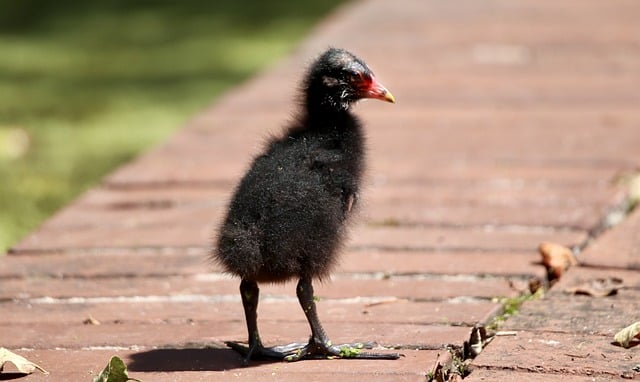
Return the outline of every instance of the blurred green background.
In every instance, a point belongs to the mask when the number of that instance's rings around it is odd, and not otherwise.
[[[241,81],[289,51],[316,22],[338,4],[339,0],[294,1],[224,0],[207,1],[193,0],[168,1],[100,0],[91,1],[0,0],[0,180],[0,254],[23,236],[38,226],[45,218],[93,184],[108,172],[150,146],[164,139],[190,116],[209,103],[224,90]]]

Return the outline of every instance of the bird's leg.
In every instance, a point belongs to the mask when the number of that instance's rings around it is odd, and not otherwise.
[[[263,347],[260,338],[257,325],[257,309],[259,298],[259,288],[256,282],[243,279],[240,285],[240,291],[246,320],[248,335],[248,348],[235,342],[226,342],[227,345],[245,356],[245,361],[250,360],[253,353],[259,348]]]
[[[296,343],[288,345],[265,348],[262,343],[259,334],[257,323],[257,310],[259,299],[259,288],[256,282],[242,279],[240,286],[240,291],[247,325],[248,335],[248,347],[236,342],[226,342],[226,345],[243,355],[245,364],[247,364],[252,359],[264,358],[279,359],[284,359],[286,356],[297,353],[299,349],[305,346],[305,344]]]
[[[364,352],[360,349],[371,347],[371,343],[360,343],[336,345],[332,344],[320,322],[317,313],[312,283],[310,279],[301,278],[297,286],[297,295],[302,308],[310,325],[312,333],[308,344],[300,349],[295,353],[285,357],[285,361],[295,361],[307,358],[327,358],[331,357],[342,358],[375,359],[398,359],[401,355],[397,353],[382,353]]]
[[[294,343],[282,346],[264,347],[260,338],[257,325],[257,310],[259,298],[259,289],[256,281],[242,280],[240,290],[247,324],[248,336],[248,346],[233,342],[226,342],[227,345],[244,356],[245,365],[252,359],[277,359],[289,361],[295,361],[307,358],[333,358],[384,359],[397,359],[401,355],[396,353],[381,353],[363,352],[362,349],[373,347],[372,343],[359,343],[336,345],[332,345],[318,318],[314,298],[313,286],[309,279],[300,279],[297,288],[297,296],[310,325],[312,333],[309,343]]]

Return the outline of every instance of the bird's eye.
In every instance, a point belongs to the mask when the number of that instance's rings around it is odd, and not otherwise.
[[[353,71],[349,73],[349,78],[350,82],[361,82],[363,77],[362,78],[362,73],[361,73],[357,71]]]

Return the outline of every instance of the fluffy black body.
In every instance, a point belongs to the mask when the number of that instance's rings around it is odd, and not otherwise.
[[[322,73],[321,68],[314,67],[307,78],[303,113],[282,137],[271,140],[262,154],[257,157],[235,191],[227,216],[220,230],[217,257],[227,270],[246,279],[260,281],[285,281],[291,278],[322,278],[330,272],[345,233],[345,225],[357,198],[364,167],[364,139],[360,123],[345,104],[334,101],[320,90],[323,79],[314,77],[314,70]]]

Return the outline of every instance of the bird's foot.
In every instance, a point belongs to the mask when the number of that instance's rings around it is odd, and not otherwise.
[[[403,354],[395,353],[380,353],[364,351],[362,349],[372,349],[376,344],[371,342],[361,343],[352,343],[348,344],[332,345],[330,341],[322,342],[312,337],[308,344],[298,349],[296,352],[286,356],[284,360],[289,362],[293,362],[305,359],[331,359],[335,358],[356,359],[369,359],[392,360],[400,358]]]
[[[270,347],[265,347],[260,343],[256,343],[248,346],[235,342],[228,341],[224,343],[229,347],[241,354],[244,358],[244,363],[247,364],[252,359],[270,359],[283,360],[290,356],[297,354],[297,353],[308,344],[301,343],[294,343],[286,345]]]

